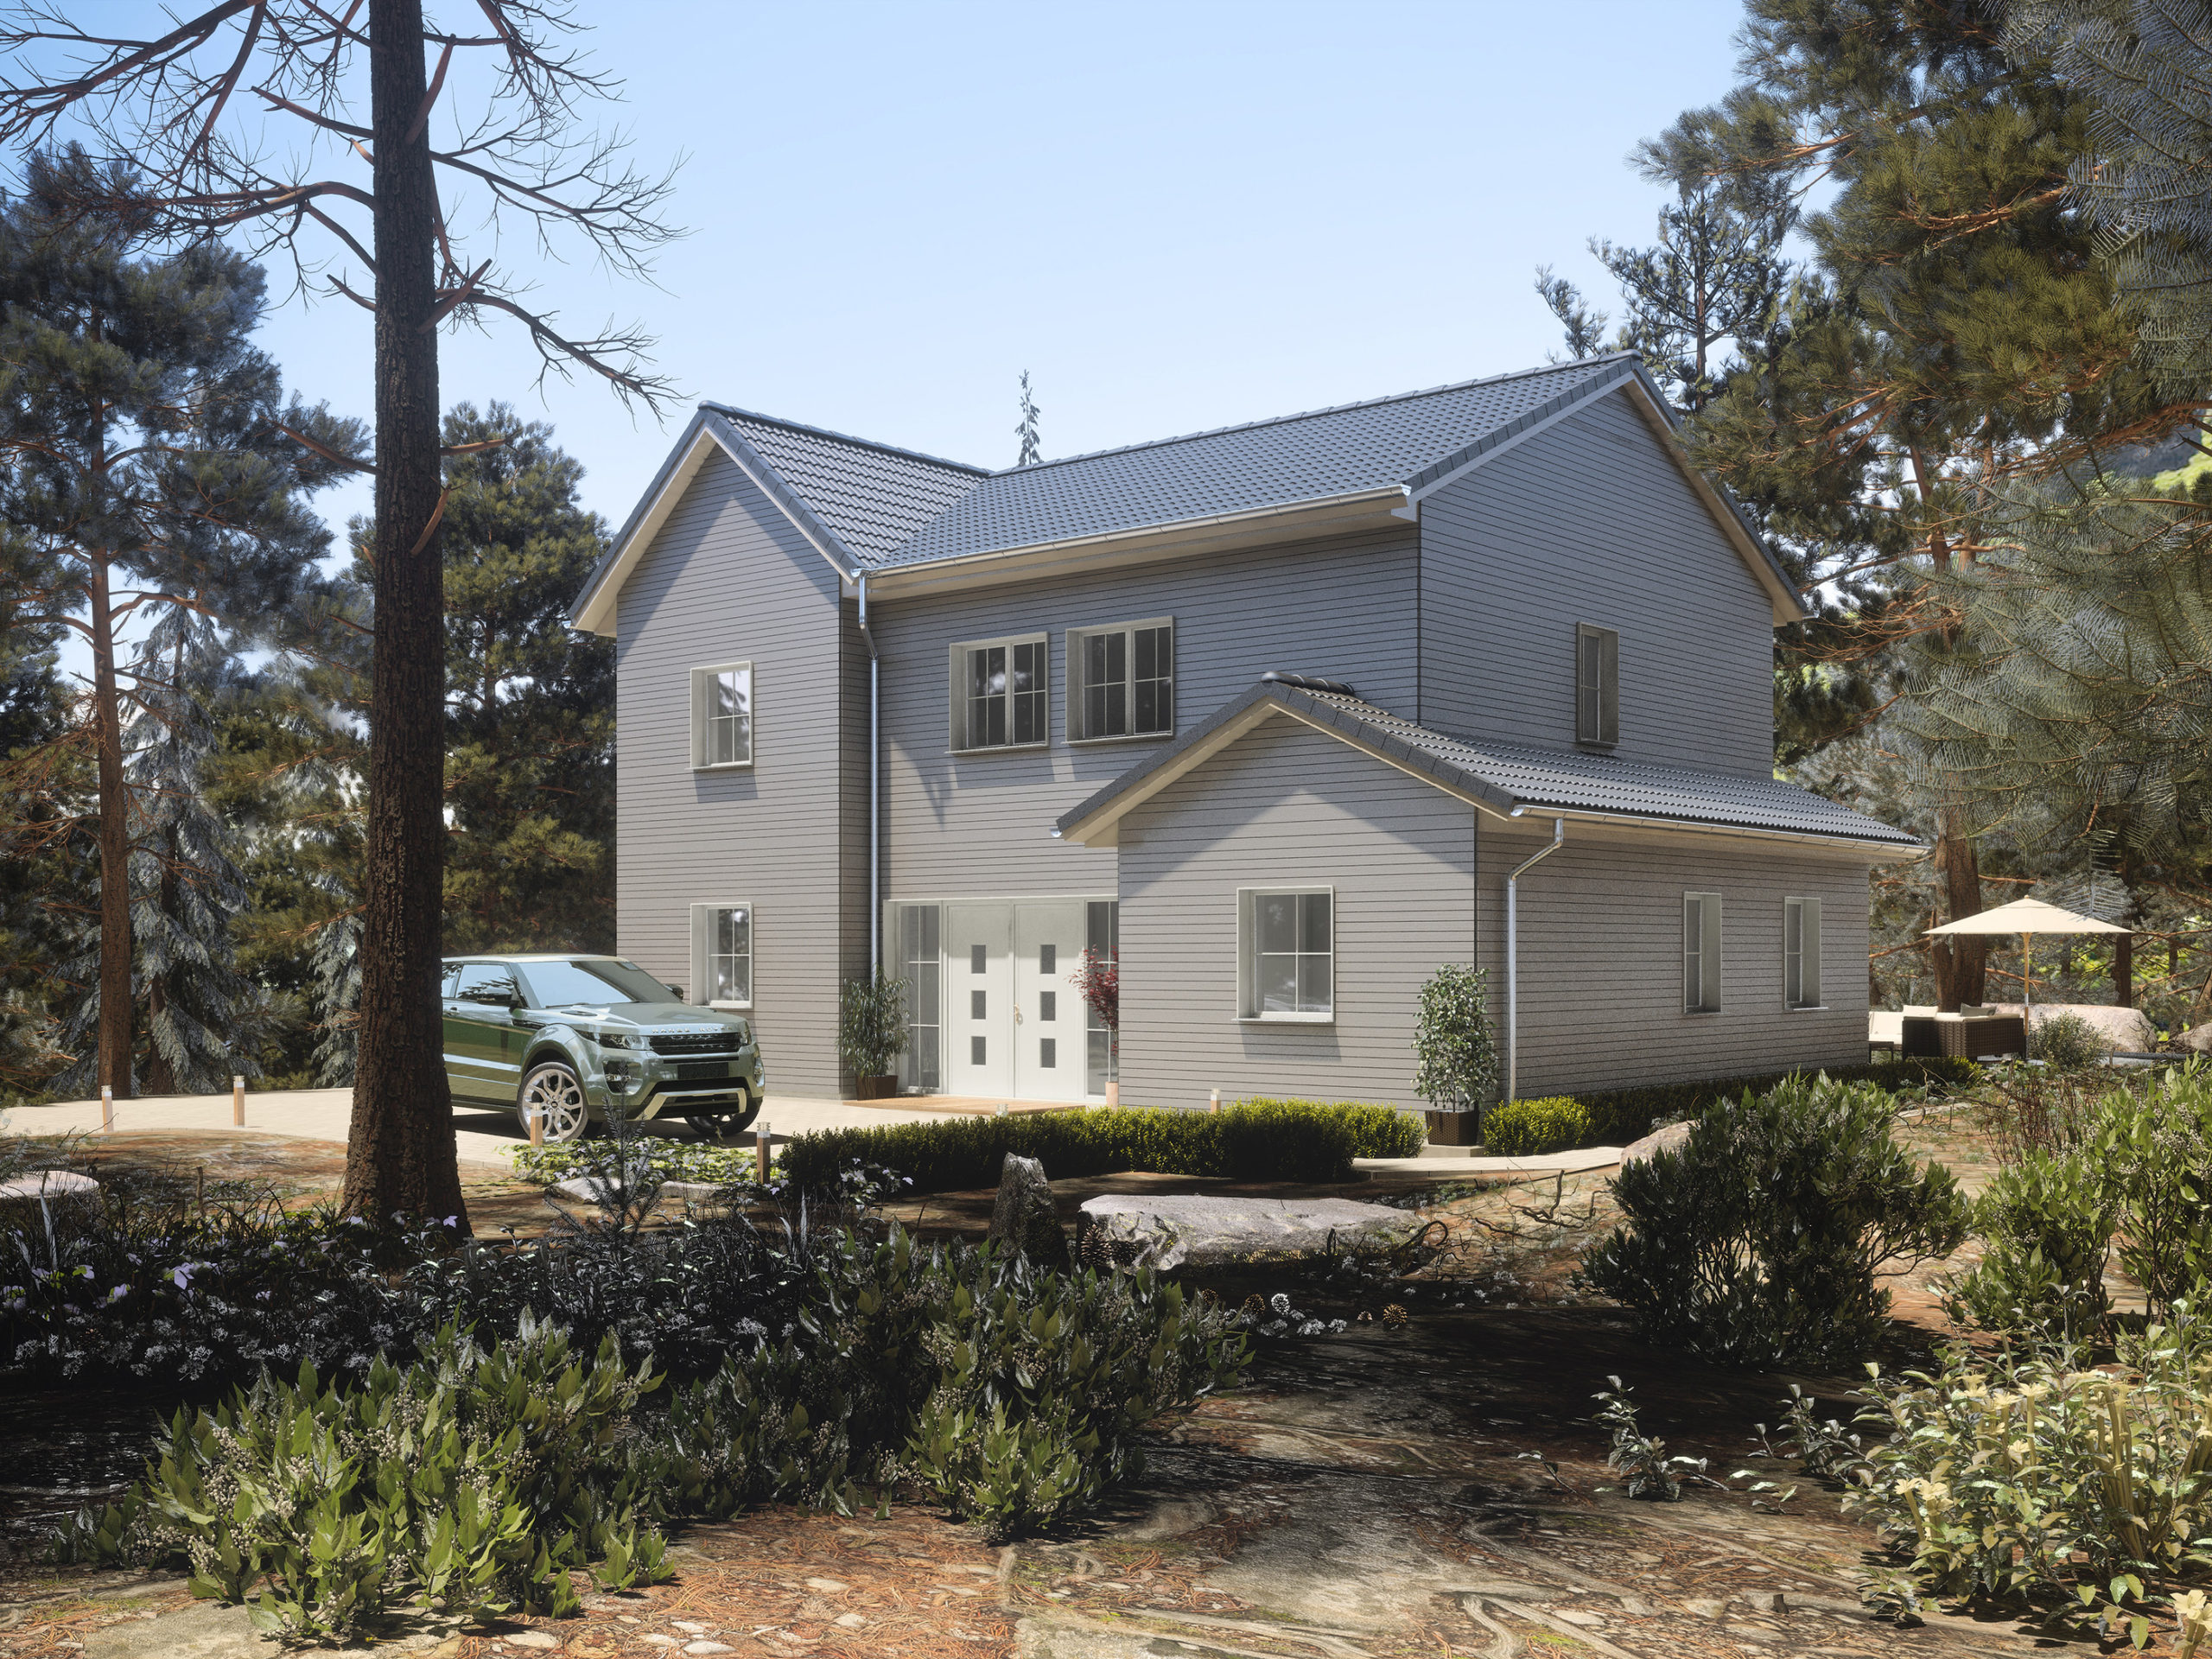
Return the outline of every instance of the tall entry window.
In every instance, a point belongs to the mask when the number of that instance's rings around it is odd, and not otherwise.
[[[899,971],[906,982],[908,1027],[906,1085],[925,1090],[942,1089],[941,909],[934,904],[898,906],[893,931]]]
[[[1174,730],[1174,626],[1171,619],[1070,632],[1070,739],[1079,741],[1173,734]]]
[[[951,747],[962,751],[1045,745],[1049,740],[1049,695],[1046,637],[1040,634],[1016,639],[967,643],[952,647]]]
[[[1107,1082],[1118,1080],[1117,1033],[1108,1027],[1099,1014],[1086,1002],[1086,1094],[1103,1096]],[[1118,968],[1118,900],[1091,900],[1086,904],[1086,947],[1101,960]]]

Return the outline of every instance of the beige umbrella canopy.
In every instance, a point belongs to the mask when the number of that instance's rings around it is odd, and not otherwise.
[[[2032,936],[2038,932],[2061,934],[2125,934],[2132,930],[2032,899],[2024,899],[1926,931],[1929,937],[1970,935],[2022,935],[2024,944],[2024,1006],[2032,1006],[2031,972]]]

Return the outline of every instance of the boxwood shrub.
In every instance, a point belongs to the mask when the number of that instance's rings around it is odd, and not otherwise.
[[[1570,1096],[1554,1096],[1503,1103],[1487,1115],[1484,1129],[1485,1152],[1494,1155],[1512,1156],[1540,1155],[1592,1144],[1590,1112],[1580,1102]]]
[[[939,1121],[820,1132],[799,1136],[785,1150],[783,1169],[802,1187],[826,1180],[853,1160],[887,1166],[911,1179],[916,1193],[995,1186],[1007,1153],[1038,1158],[1052,1179],[1139,1171],[1258,1180],[1333,1181],[1348,1178],[1355,1157],[1407,1157],[1417,1154],[1426,1137],[1422,1120],[1388,1105],[1250,1098],[1212,1113],[1141,1108],[945,1118]]]
[[[1624,1145],[1649,1133],[1655,1122],[1694,1117],[1715,1101],[1764,1094],[1793,1077],[1806,1074],[1806,1068],[1789,1071],[1591,1093],[1576,1096],[1589,1116],[1588,1145]],[[1819,1068],[1833,1082],[1869,1083],[1890,1091],[1929,1084],[1968,1084],[1980,1075],[1979,1065],[1967,1058],[1939,1058],[1898,1059],[1865,1065]]]

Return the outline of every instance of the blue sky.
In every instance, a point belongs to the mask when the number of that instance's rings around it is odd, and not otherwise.
[[[683,394],[664,427],[588,385],[531,389],[536,356],[512,327],[448,336],[442,376],[446,401],[505,397],[556,425],[561,442],[586,463],[588,504],[620,524],[695,402],[705,397],[985,465],[1014,461],[1017,374],[1033,373],[1046,455],[1064,454],[1530,366],[1558,346],[1557,329],[1530,288],[1533,266],[1548,261],[1611,304],[1585,238],[1648,241],[1658,198],[1623,164],[1631,144],[1731,84],[1738,4],[1244,3],[1070,5],[575,3],[585,43],[627,92],[607,117],[629,128],[641,166],[688,156],[668,215],[693,232],[660,257],[658,288],[614,281],[588,263],[538,270],[542,296],[578,326],[642,319]],[[293,385],[349,413],[370,412],[368,319],[343,301],[280,310],[264,333]],[[359,486],[321,499],[334,525],[367,504]]]

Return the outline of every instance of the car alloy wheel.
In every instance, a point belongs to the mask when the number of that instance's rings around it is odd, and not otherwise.
[[[543,1140],[549,1143],[571,1141],[582,1135],[588,1122],[588,1109],[582,1083],[571,1067],[558,1062],[548,1062],[532,1069],[522,1082],[518,1110],[525,1135],[529,1131],[532,1112],[543,1113]]]

